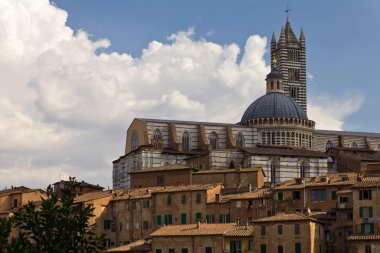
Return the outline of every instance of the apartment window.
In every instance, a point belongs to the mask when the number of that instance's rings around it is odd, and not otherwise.
[[[238,241],[230,241],[230,252],[241,252],[242,250],[242,244],[240,240]]]
[[[282,235],[283,233],[283,226],[282,225],[278,225],[277,227],[277,231],[278,235]]]
[[[196,215],[196,219],[197,221],[202,219],[202,213],[201,212],[197,212]]]
[[[311,192],[312,196],[310,197],[312,197],[312,201],[325,201],[326,199],[326,190],[324,189],[320,190],[312,190]]]
[[[290,86],[289,87],[289,93],[290,97],[294,98],[298,98],[299,96],[298,97],[299,92],[299,88],[298,87]]]
[[[104,225],[103,223],[104,227],[104,230],[109,230],[111,226],[111,221],[109,220],[104,220]]]
[[[143,229],[148,229],[148,221],[143,221]]]
[[[277,248],[277,253],[283,253],[284,252],[283,249],[283,245],[278,245]]]
[[[340,203],[348,203],[348,197],[340,197]]]
[[[181,253],[188,253],[188,248],[182,248]]]
[[[301,243],[295,243],[295,253],[301,253]]]
[[[278,200],[284,200],[284,193],[282,192],[278,192],[277,194]]]
[[[215,222],[215,216],[212,214],[207,214],[206,217],[206,222],[210,224],[216,223]]]
[[[347,214],[347,219],[349,220],[353,220],[353,214],[354,213],[350,212],[348,213]]]
[[[175,249],[170,249],[169,248],[168,253],[175,253]]]
[[[162,249],[157,249],[156,248],[155,253],[162,253]]]
[[[241,201],[240,200],[236,202],[236,206],[237,208],[241,208]]]
[[[159,226],[162,224],[162,219],[161,215],[157,215],[156,218],[156,225]]]
[[[150,205],[149,201],[143,201],[143,208],[149,208],[149,203]]]
[[[165,215],[164,218],[165,225],[169,225],[172,224],[172,215]]]
[[[260,253],[266,253],[266,244],[261,244],[260,247]]]
[[[186,224],[187,220],[187,216],[186,213],[182,213],[181,216],[181,224]]]
[[[119,225],[119,231],[122,231],[123,225],[124,224],[120,222]]]
[[[222,223],[229,223],[230,221],[230,216],[227,214],[220,214],[220,217],[219,222]]]
[[[13,207],[17,207],[18,203],[18,201],[19,200],[15,199],[13,201]]]
[[[167,205],[171,205],[172,203],[172,197],[173,196],[169,195],[167,197]]]
[[[201,193],[197,193],[196,196],[196,202],[197,204],[201,203]]]
[[[373,234],[374,232],[374,223],[361,223],[361,234]]]
[[[295,229],[294,232],[295,230],[295,235],[300,235],[300,224],[295,224],[294,229]]]
[[[186,204],[186,196],[184,193],[181,197],[181,202],[182,204]]]
[[[212,247],[205,247],[205,253],[212,253]]]
[[[371,249],[371,245],[365,245],[365,253],[372,253]]]
[[[260,230],[260,234],[263,236],[266,235],[266,226],[261,226]]]
[[[248,249],[249,251],[253,251],[254,249],[254,241],[253,240],[249,240],[248,243]]]
[[[337,191],[332,191],[331,194],[331,198],[332,200],[336,200],[337,198]]]
[[[373,211],[372,207],[359,207],[360,218],[369,218],[373,217]]]
[[[362,200],[371,200],[372,198],[371,190],[360,190],[359,193],[359,199]]]
[[[293,200],[300,200],[301,198],[301,191],[293,191]]]
[[[132,201],[132,209],[136,209],[136,201]]]
[[[157,176],[157,185],[161,186],[164,185],[164,177],[162,174],[161,176]]]

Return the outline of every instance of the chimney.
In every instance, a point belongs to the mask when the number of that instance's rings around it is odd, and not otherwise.
[[[200,219],[197,219],[197,227],[195,228],[200,229],[201,221]]]

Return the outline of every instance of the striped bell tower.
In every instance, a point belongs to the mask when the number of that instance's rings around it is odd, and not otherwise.
[[[306,69],[306,49],[304,33],[302,27],[301,30],[299,40],[295,35],[292,29],[288,17],[285,26],[281,28],[281,33],[278,41],[276,41],[275,34],[272,34],[271,45],[271,56],[275,55],[277,62],[276,66],[282,74],[284,79],[283,84],[285,94],[294,99],[307,114]]]

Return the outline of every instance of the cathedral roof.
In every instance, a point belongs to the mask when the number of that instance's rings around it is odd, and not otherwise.
[[[292,118],[299,119],[308,120],[307,116],[304,110],[300,106],[297,102],[283,93],[279,92],[270,92],[265,95],[259,98],[250,105],[246,110],[240,122],[245,122],[252,119],[267,118]]]
[[[285,27],[285,39],[287,43],[298,43],[297,37],[295,35],[291,27],[289,20],[287,20]]]

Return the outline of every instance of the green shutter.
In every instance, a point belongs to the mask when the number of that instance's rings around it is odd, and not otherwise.
[[[373,208],[372,207],[368,207],[369,209],[369,218],[372,218],[373,216]]]
[[[220,216],[219,223],[223,223],[223,215],[221,213]]]
[[[183,204],[186,204],[186,196],[187,195],[183,194],[181,200],[182,205]]]
[[[368,196],[369,198],[367,199],[371,200],[372,198],[372,191],[370,190],[368,190]]]
[[[336,191],[332,191],[331,194],[331,198],[332,200],[336,200],[337,198],[337,192]]]
[[[202,215],[201,212],[197,212],[196,215],[196,217],[197,221],[202,219]]]
[[[301,243],[295,243],[295,253],[301,253]]]
[[[365,234],[365,223],[361,223],[361,234]]]
[[[226,222],[229,223],[230,221],[230,215],[228,215],[230,214],[226,215]]]
[[[370,233],[373,234],[374,232],[374,223],[370,223]]]
[[[169,215],[168,218],[168,224],[172,224],[172,215]]]
[[[157,215],[156,218],[156,225],[159,226],[162,224],[161,215]]]
[[[262,253],[266,253],[266,244],[261,244],[260,248],[261,248],[260,252]]]
[[[186,219],[187,221],[186,217],[186,213],[182,213],[181,216],[181,224],[186,224]]]
[[[359,207],[360,218],[363,218],[363,207]]]

